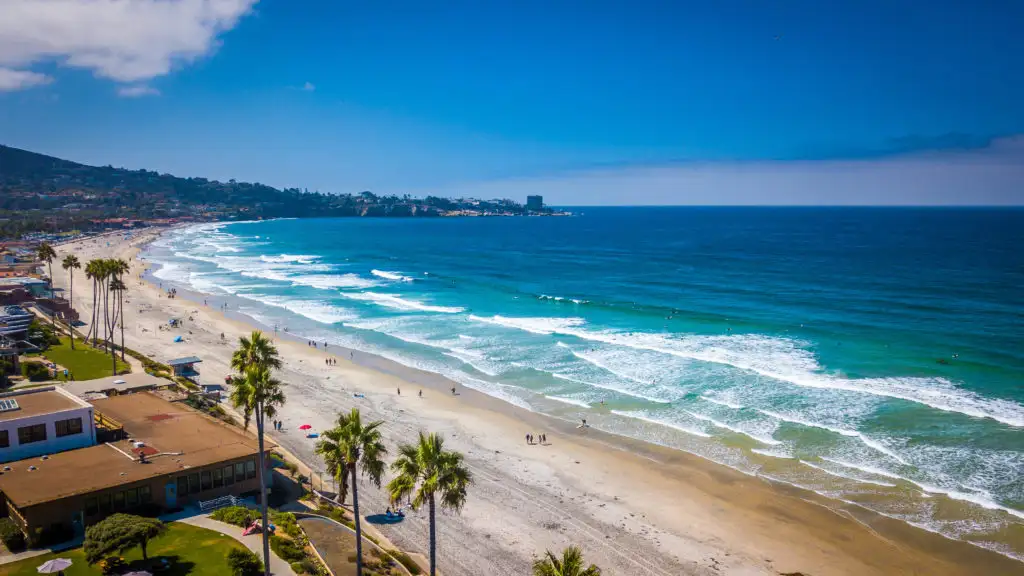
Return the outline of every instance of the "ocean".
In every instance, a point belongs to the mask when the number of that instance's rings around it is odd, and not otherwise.
[[[1024,211],[984,209],[809,208],[636,208],[574,208],[574,217],[283,220],[195,225],[162,236],[142,254],[155,265],[154,281],[199,292],[271,328],[372,353],[446,377],[526,409],[683,450],[751,474],[793,485],[1024,560]]]

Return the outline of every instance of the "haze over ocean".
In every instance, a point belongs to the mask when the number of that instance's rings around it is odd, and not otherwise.
[[[142,254],[159,267],[154,276],[164,286],[190,287],[262,322],[300,336],[367,351],[444,376],[531,410],[685,450],[743,471],[798,485],[1021,559],[1024,551],[1007,543],[1024,527],[1024,330],[1024,210],[905,208],[580,208],[573,218],[335,219],[203,224],[169,233]]]

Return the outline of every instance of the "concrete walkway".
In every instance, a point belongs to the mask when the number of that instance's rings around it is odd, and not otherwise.
[[[242,543],[262,559],[263,555],[261,534],[258,533],[243,537],[241,534],[244,529],[232,525],[214,520],[207,515],[201,515],[177,520],[180,522],[216,531],[231,537]],[[289,564],[271,552],[270,559],[270,565],[271,573],[276,576],[297,576]]]

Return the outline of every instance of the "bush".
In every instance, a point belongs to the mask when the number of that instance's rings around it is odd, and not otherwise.
[[[256,554],[247,549],[236,548],[231,550],[227,557],[228,565],[232,572],[233,576],[261,576],[264,571],[263,563]]]
[[[296,520],[294,514],[287,512],[275,512],[271,514],[271,520],[276,527],[282,530],[286,534],[294,539],[302,539],[303,533]]]
[[[48,368],[43,363],[37,362],[26,362],[21,364],[22,370],[22,374],[31,381],[35,382],[42,381],[50,380],[50,373]]]
[[[24,534],[18,525],[14,521],[9,518],[4,518],[0,520],[0,539],[10,552],[16,553],[22,551],[26,548],[26,543]]]
[[[407,554],[401,551],[395,550],[388,550],[388,552],[392,557],[406,568],[414,576],[422,573],[420,566]]]
[[[307,573],[302,562],[291,562],[290,566],[293,572],[294,572],[298,575],[306,574]]]
[[[211,515],[212,519],[245,528],[251,525],[255,521],[261,518],[260,512],[242,506],[233,506],[215,510]]]
[[[301,562],[305,557],[305,551],[292,540],[281,536],[273,535],[270,539],[270,546],[274,553],[283,560],[290,563],[295,562]]]

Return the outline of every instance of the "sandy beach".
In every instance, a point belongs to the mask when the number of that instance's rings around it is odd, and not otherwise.
[[[535,556],[575,544],[608,575],[728,574],[732,575],[1021,574],[1024,565],[1007,557],[801,490],[750,476],[686,453],[607,434],[536,414],[462,387],[453,396],[450,381],[367,354],[333,346],[327,351],[309,346],[304,339],[280,333],[275,338],[285,364],[278,377],[286,384],[287,403],[281,411],[285,429],[270,436],[316,471],[324,468],[313,454],[314,442],[297,429],[308,422],[316,431],[329,427],[338,413],[358,406],[366,418],[383,420],[388,446],[414,440],[418,430],[442,432],[451,448],[463,452],[476,478],[462,514],[442,513],[437,520],[440,570],[447,576],[526,575]],[[221,307],[218,298],[182,292],[172,300],[157,286],[141,279],[147,264],[133,257],[156,233],[148,231],[126,241],[118,234],[82,240],[56,247],[60,258],[72,252],[84,263],[93,258],[123,257],[132,265],[125,306],[125,344],[162,362],[175,357],[198,355],[203,383],[220,383],[230,372],[228,361],[239,337],[257,327],[254,321]],[[379,527],[390,540],[406,550],[423,553],[428,549],[425,514],[416,512],[400,524]],[[74,283],[74,306],[88,322],[92,296],[89,282],[79,270]],[[368,483],[359,484],[364,515],[384,511],[387,497]],[[526,445],[526,433],[547,434],[547,445]],[[55,285],[68,289],[66,271],[54,265]],[[161,330],[171,316],[184,319],[182,328]],[[325,365],[327,355],[337,359],[336,365]]]

